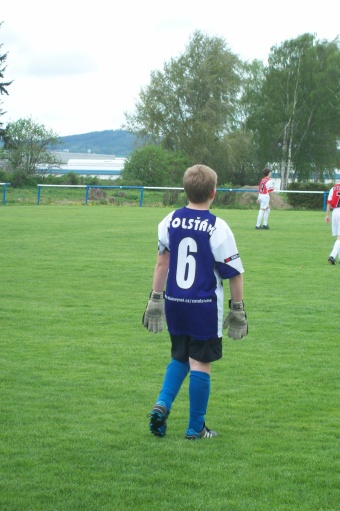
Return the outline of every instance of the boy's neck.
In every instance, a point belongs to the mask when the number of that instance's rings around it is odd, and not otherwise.
[[[189,202],[187,206],[187,208],[191,209],[200,210],[209,210],[210,208],[211,200],[206,201],[208,202],[201,203],[197,203]]]

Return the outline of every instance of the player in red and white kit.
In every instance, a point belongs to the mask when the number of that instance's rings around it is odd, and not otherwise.
[[[340,183],[330,189],[327,201],[325,222],[328,223],[330,222],[330,211],[332,208],[332,236],[338,236],[334,244],[333,249],[328,260],[329,264],[334,265],[336,264],[336,256],[340,261]]]
[[[256,226],[256,229],[269,229],[268,223],[268,219],[270,211],[270,194],[274,191],[274,186],[272,181],[270,177],[271,170],[266,167],[263,171],[263,177],[259,184],[258,191],[259,195],[257,201],[260,205],[260,209],[258,215]]]

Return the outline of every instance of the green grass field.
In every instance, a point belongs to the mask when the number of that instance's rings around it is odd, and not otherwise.
[[[170,209],[55,206],[0,207],[1,300],[0,305],[1,382],[0,510],[5,511],[184,511],[339,511],[339,295],[340,265],[330,267],[326,262],[334,242],[322,212],[272,211],[270,218],[271,231],[255,231],[256,210],[215,210],[233,229],[245,269],[245,303],[249,321],[249,336],[240,342],[224,337],[224,358],[213,365],[211,395],[206,424],[220,433],[216,439],[190,443],[183,439],[188,417],[188,389],[186,381],[172,409],[166,439],[155,438],[149,433],[147,415],[154,404],[170,354],[168,332],[154,335],[142,328],[141,319],[151,286],[157,248],[157,224]]]

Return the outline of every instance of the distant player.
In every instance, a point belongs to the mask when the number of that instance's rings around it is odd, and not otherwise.
[[[328,223],[330,222],[330,211],[332,208],[332,236],[338,236],[334,244],[333,249],[328,260],[329,264],[334,265],[336,264],[336,260],[337,256],[340,261],[340,183],[330,189],[327,201],[325,222]]]
[[[256,229],[269,229],[268,223],[268,219],[270,211],[270,194],[274,191],[274,186],[272,181],[270,177],[271,170],[266,167],[263,171],[263,177],[259,184],[258,191],[258,197],[257,201],[260,205],[260,209],[258,215],[256,226]]]
[[[187,206],[172,212],[165,217],[158,227],[158,256],[154,274],[152,291],[143,318],[143,325],[150,331],[155,333],[163,331],[164,298],[163,291],[165,284],[165,314],[171,341],[171,361],[167,366],[161,390],[150,414],[150,430],[153,435],[161,437],[165,436],[168,417],[173,403],[186,376],[190,372],[189,390],[190,412],[185,438],[191,440],[214,437],[217,433],[205,426],[205,418],[210,392],[210,379],[211,363],[222,357],[222,328],[229,327],[228,336],[234,339],[240,339],[247,335],[248,327],[243,302],[243,266],[238,252],[233,234],[226,222],[212,214],[209,209],[216,193],[217,175],[211,168],[203,165],[195,165],[185,172],[183,180],[184,188],[189,202]],[[223,305],[224,301],[222,279],[229,279],[230,295],[230,311],[223,322]]]

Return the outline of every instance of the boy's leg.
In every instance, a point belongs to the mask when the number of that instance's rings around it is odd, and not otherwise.
[[[210,395],[210,381],[211,363],[222,358],[222,338],[218,338],[207,341],[196,341],[192,339],[190,346],[190,353],[189,357],[190,367],[189,397],[190,403],[190,410],[188,427],[185,434],[185,438],[191,440],[215,437],[217,433],[208,429],[205,425],[205,416],[207,412],[208,403]],[[206,362],[199,361],[204,359]]]
[[[183,382],[189,371],[189,362],[184,363],[174,359],[173,358],[169,364],[168,364],[164,378],[162,388],[157,399],[156,403],[166,408],[168,412],[170,412],[171,406],[177,395],[180,389]]]
[[[270,211],[270,208],[269,207],[264,210],[263,225],[266,226],[268,225],[268,219]]]
[[[261,225],[264,214],[264,210],[260,208],[257,219],[256,226],[256,227],[260,227]]]
[[[334,244],[331,254],[330,253],[330,258],[333,258],[335,260],[338,255],[339,261],[340,259],[340,240],[338,239],[337,239]]]
[[[189,391],[190,409],[190,415],[188,427],[186,435],[193,430],[194,432],[199,433],[203,430],[205,422],[205,416],[207,412],[207,408],[210,394],[210,373],[195,370],[191,370],[190,375]]]
[[[340,208],[335,208],[332,213],[332,235],[337,237],[335,242],[331,253],[329,259],[328,257],[328,262],[331,264],[336,264],[336,257],[338,257],[339,262],[340,260]]]
[[[149,427],[152,434],[162,437],[165,436],[167,426],[166,422],[173,402],[174,401],[189,370],[189,362],[181,362],[173,358],[169,364],[168,364],[164,378],[162,387],[155,406],[149,415],[150,419]]]

